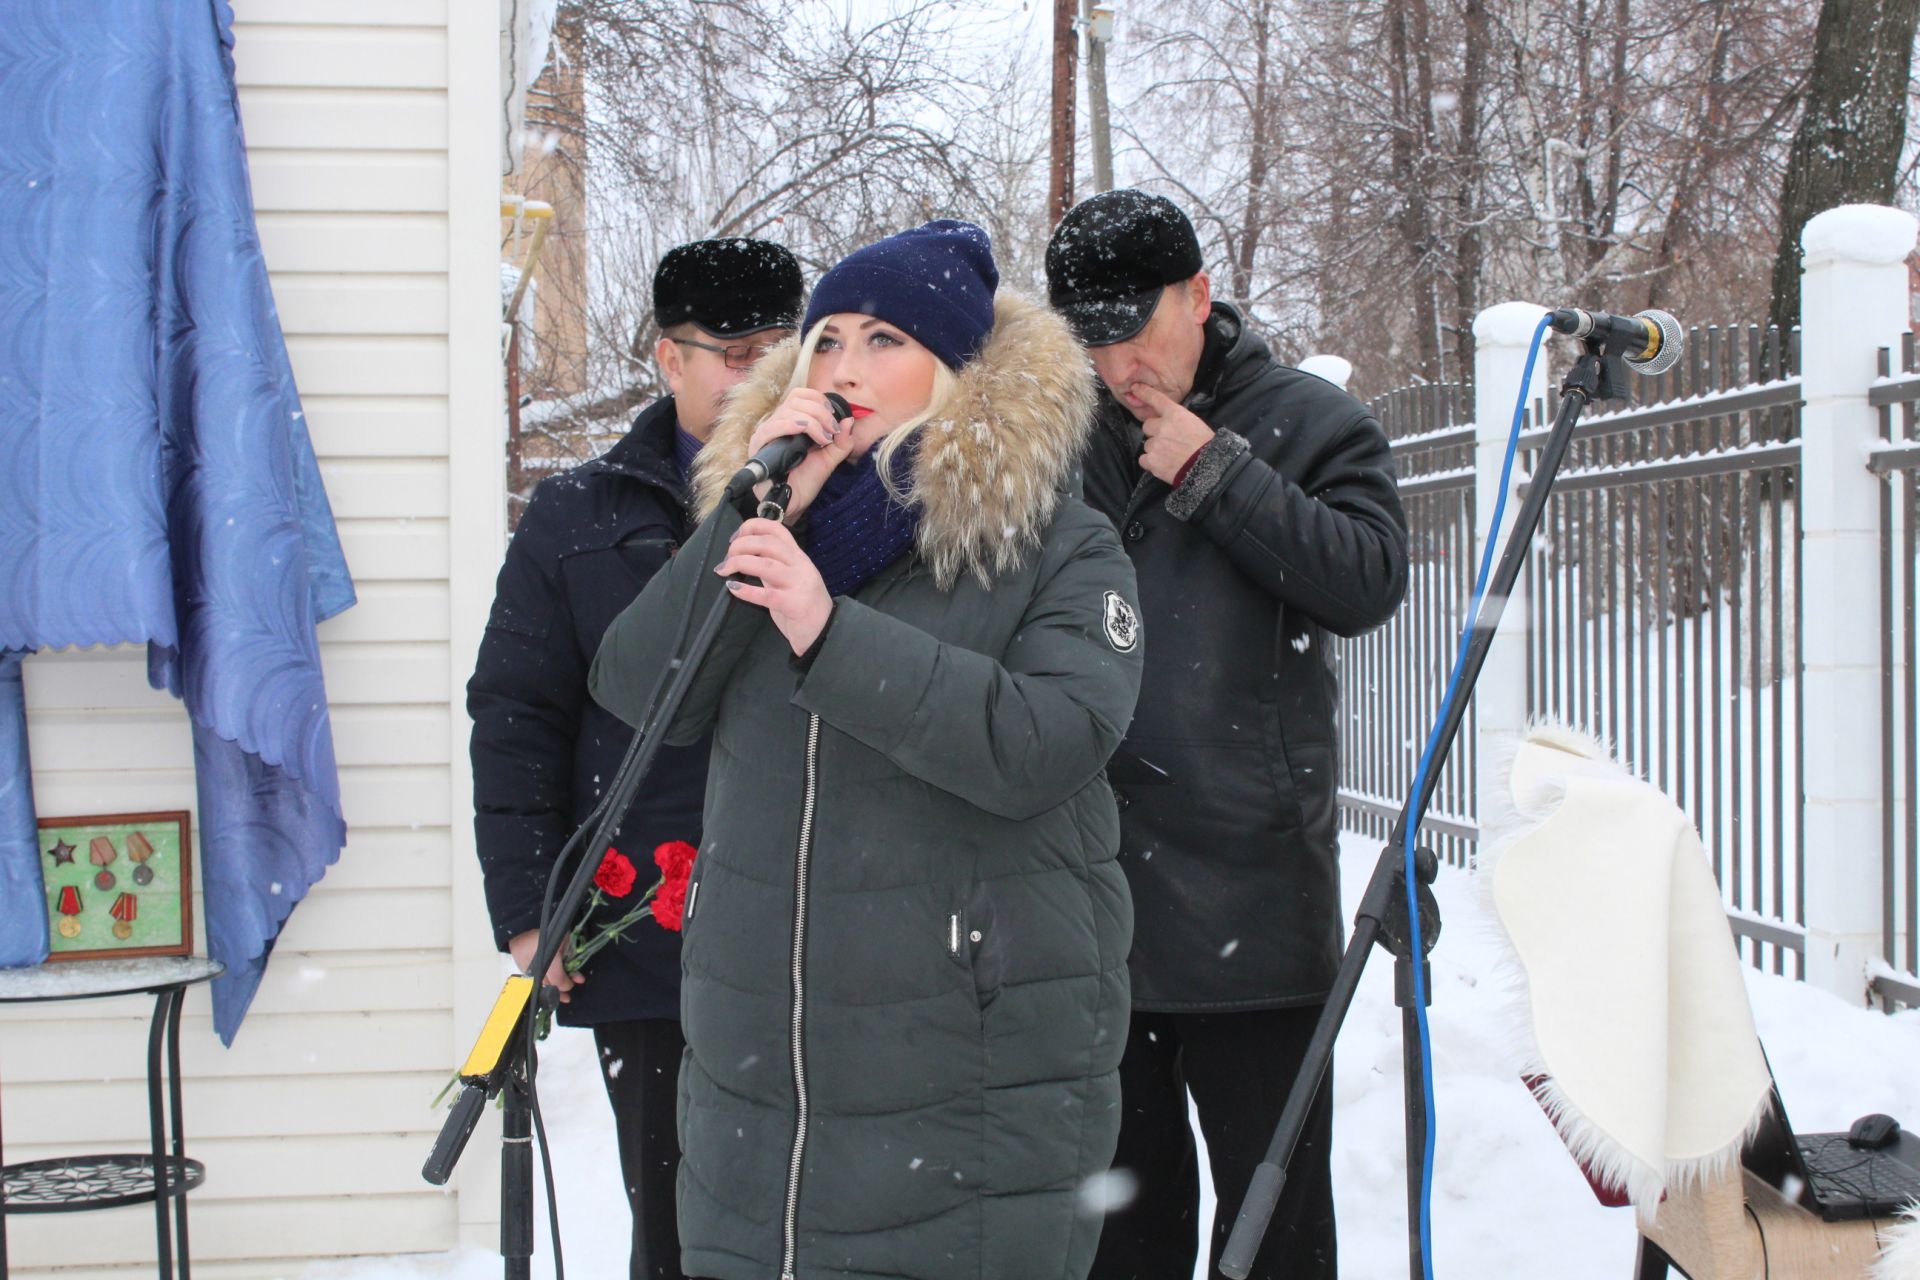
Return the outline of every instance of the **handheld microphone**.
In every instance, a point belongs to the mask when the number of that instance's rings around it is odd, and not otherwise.
[[[729,481],[724,492],[724,501],[731,503],[765,480],[782,481],[818,444],[806,433],[797,433],[774,440],[755,453]],[[826,400],[837,422],[851,415],[849,402],[836,393],[826,393]]]
[[[1618,344],[1627,365],[1639,373],[1650,376],[1665,372],[1677,362],[1684,350],[1684,336],[1677,319],[1661,310],[1648,310],[1629,317],[1569,308],[1550,312],[1549,323],[1555,331],[1585,340],[1590,339]]]

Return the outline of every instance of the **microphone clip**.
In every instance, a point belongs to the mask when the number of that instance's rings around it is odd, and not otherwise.
[[[1630,400],[1628,366],[1624,353],[1609,348],[1617,345],[1601,334],[1579,339],[1584,351],[1583,357],[1575,362],[1561,382],[1561,394],[1577,394],[1587,403],[1611,400]]]
[[[755,510],[756,516],[778,522],[784,518],[786,507],[791,500],[792,492],[790,485],[783,480],[774,484],[759,502]]]

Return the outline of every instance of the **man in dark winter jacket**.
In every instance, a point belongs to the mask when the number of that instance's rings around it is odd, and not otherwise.
[[[1220,1205],[1212,1233],[1213,1266],[1274,1128],[1339,963],[1341,919],[1336,842],[1336,695],[1331,636],[1353,636],[1387,620],[1406,589],[1406,528],[1385,436],[1364,406],[1327,382],[1279,364],[1231,306],[1214,301],[1191,223],[1171,201],[1124,189],[1084,201],[1063,219],[1046,252],[1050,298],[1089,348],[1104,394],[1084,465],[1084,498],[1115,522],[1137,572],[1147,651],[1140,702],[1124,748],[1111,768],[1137,922],[1130,959],[1133,1017],[1121,1074],[1124,1114],[1115,1167],[1135,1198],[1108,1218],[1092,1274],[1095,1280],[1164,1280],[1193,1274],[1198,1172],[1185,1095],[1192,1091]],[[1253,1275],[1298,1280],[1335,1276],[1330,1087],[1321,1089]]]
[[[725,396],[769,347],[790,333],[803,297],[799,266],[783,247],[757,240],[725,239],[679,246],[663,257],[653,282],[655,312],[662,334],[654,353],[671,393],[642,410],[628,433],[601,458],[540,483],[509,547],[469,692],[477,843],[496,943],[524,969],[537,950],[539,913],[548,876],[560,848],[601,798],[631,740],[631,729],[588,697],[587,674],[604,632],[668,559],[691,530],[687,478],[693,459],[712,431]],[[673,1191],[679,1154],[674,1125],[675,1088],[683,1040],[679,1023],[680,935],[643,919],[627,938],[598,952],[576,977],[557,958],[544,980],[561,991],[560,1023],[594,1028],[633,1217],[632,1279],[681,1276]],[[639,871],[636,896],[655,879],[654,849],[669,841],[700,842],[708,743],[663,748],[613,840]],[[631,903],[613,900],[588,926],[620,916]]]

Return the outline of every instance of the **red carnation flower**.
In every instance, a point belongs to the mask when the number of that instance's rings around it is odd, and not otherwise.
[[[636,870],[630,860],[610,846],[606,852],[594,876],[594,884],[611,898],[623,898],[630,893],[637,878]]]
[[[656,865],[668,880],[676,878],[684,880],[689,876],[698,851],[695,846],[685,841],[675,840],[666,842],[656,847],[653,855]]]
[[[670,841],[657,846],[653,857],[663,876],[653,901],[653,918],[664,928],[678,932],[682,927],[688,887],[698,849],[684,841]]]

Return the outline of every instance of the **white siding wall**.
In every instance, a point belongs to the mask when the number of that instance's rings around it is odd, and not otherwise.
[[[440,1119],[429,1103],[463,1053],[498,980],[473,869],[462,697],[502,544],[501,400],[497,332],[497,6],[467,0],[236,0],[236,57],[260,228],[287,343],[361,603],[320,631],[350,838],[339,863],[294,914],[233,1050],[218,1045],[204,987],[191,995],[182,1029],[188,1148],[209,1170],[190,1206],[195,1273],[208,1279],[299,1275],[307,1258],[491,1244],[497,1142],[483,1125],[453,1195],[425,1185],[418,1173]],[[42,815],[196,807],[187,718],[177,702],[147,688],[139,649],[38,655],[25,664],[37,804]],[[149,1000],[0,1008],[0,1095],[8,1159],[147,1147],[142,1070]],[[153,1273],[153,1211],[143,1208],[8,1220],[14,1275],[78,1280]]]

